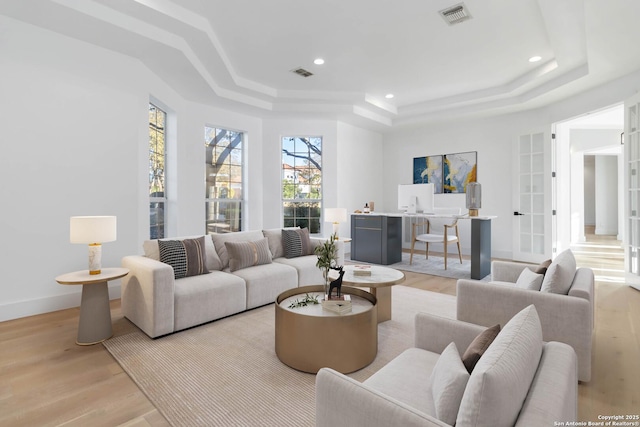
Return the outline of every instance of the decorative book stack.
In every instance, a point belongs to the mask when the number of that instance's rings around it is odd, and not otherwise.
[[[323,309],[339,314],[351,313],[352,309],[352,305],[350,295],[345,294],[339,297],[329,297],[328,298],[326,294],[322,302]]]
[[[369,265],[355,265],[353,271],[354,276],[371,276],[371,266]]]

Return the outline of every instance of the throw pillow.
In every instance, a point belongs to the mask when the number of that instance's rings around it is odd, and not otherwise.
[[[285,258],[293,258],[313,254],[313,248],[309,236],[309,231],[306,227],[302,229],[282,229],[282,239],[284,250]]]
[[[517,280],[515,284],[516,288],[539,291],[541,288],[542,283],[544,278],[544,274],[538,274],[532,271],[528,268],[524,268]]]
[[[205,268],[210,271],[215,270],[221,270],[222,268],[221,263],[210,235],[206,235],[204,238],[206,259],[205,260]],[[158,240],[147,240],[143,242],[143,250],[146,257],[159,261],[160,260],[159,251]],[[190,236],[176,237],[171,240],[197,239],[201,236]]]
[[[567,249],[558,255],[553,261],[549,267],[544,277],[541,288],[541,292],[547,292],[567,295],[572,284],[576,269],[576,260],[571,250]]]
[[[447,346],[438,359],[431,374],[431,389],[434,401],[436,418],[450,425],[455,425],[456,418],[465,389],[470,376],[463,364],[454,341]]]
[[[552,262],[552,261],[553,260],[549,259],[545,261],[544,261],[538,265],[536,269],[532,271],[536,272],[535,273],[544,275],[548,269]]]
[[[159,256],[159,260],[164,263],[169,264],[173,269],[175,279],[209,273],[205,265],[206,256],[205,247],[205,236],[194,239],[172,240],[158,240]]]
[[[456,423],[458,427],[475,426],[514,426],[522,408],[539,365],[543,346],[541,324],[534,305],[530,305],[514,316],[504,327],[479,361],[471,374],[462,399]]]
[[[263,230],[263,235],[268,239],[269,247],[273,259],[284,257],[284,251],[282,233],[283,229],[279,228],[277,229],[269,229]],[[299,227],[290,227],[284,229],[299,229]]]
[[[470,344],[462,356],[462,362],[469,373],[471,373],[477,363],[490,345],[494,340],[500,331],[500,325],[497,324],[481,332]]]
[[[268,264],[272,262],[271,253],[269,249],[267,237],[257,241],[237,242],[224,242],[229,256],[229,268],[231,272],[245,268],[264,264]]]
[[[265,237],[261,231],[257,230],[253,230],[249,231],[244,231],[225,233],[215,233],[211,234],[211,238],[218,256],[219,263],[218,268],[220,270],[226,270],[229,266],[229,257],[225,243],[228,242],[247,242],[260,240]]]

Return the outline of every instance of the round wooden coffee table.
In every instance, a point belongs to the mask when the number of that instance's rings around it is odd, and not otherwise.
[[[383,322],[391,319],[392,313],[392,293],[391,286],[402,282],[406,279],[403,272],[392,268],[375,265],[371,265],[371,275],[366,276],[354,275],[354,271],[355,265],[346,265],[343,267],[345,272],[342,284],[348,286],[369,288],[369,291],[377,298],[378,304],[378,323]],[[338,277],[338,272],[330,269],[329,276],[332,280]]]
[[[338,314],[323,309],[321,304],[292,308],[288,308],[293,301],[304,298],[306,294],[317,296],[319,301],[324,294],[324,285],[295,288],[284,292],[277,297],[275,307],[275,348],[278,358],[288,366],[301,371],[316,374],[322,367],[329,367],[343,373],[354,372],[370,364],[375,358],[377,354],[377,300],[371,293],[355,288],[342,288],[342,293],[351,295],[352,305],[352,313]]]

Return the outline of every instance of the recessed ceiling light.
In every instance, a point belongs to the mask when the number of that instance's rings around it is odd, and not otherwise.
[[[386,94],[385,97],[385,98],[390,99],[394,98],[394,94],[388,93],[390,94]]]
[[[320,58],[318,58],[314,60],[314,64],[319,65],[323,65],[325,63],[324,59]]]
[[[534,56],[530,58],[529,57],[529,62],[537,62],[541,60],[542,58],[539,56]]]

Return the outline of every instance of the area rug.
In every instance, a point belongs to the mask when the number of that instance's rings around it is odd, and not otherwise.
[[[286,366],[276,356],[274,346],[274,308],[273,304],[154,340],[138,330],[102,343],[172,426],[313,426],[315,422],[315,375],[297,371]],[[455,319],[455,297],[403,286],[394,286],[392,290],[393,304],[392,320],[379,324],[378,355],[371,365],[349,375],[359,381],[363,381],[404,350],[413,345],[414,315],[421,311]]]
[[[387,265],[389,267],[404,271],[408,271],[442,277],[458,279],[470,279],[471,267],[470,260],[464,258],[461,264],[457,253],[448,255],[447,264],[447,269],[444,268],[444,257],[430,255],[427,260],[424,254],[414,254],[412,265],[409,263],[410,253],[402,252],[402,262]],[[359,263],[359,261],[353,261],[346,258],[351,263]],[[489,275],[482,280],[489,280]]]

